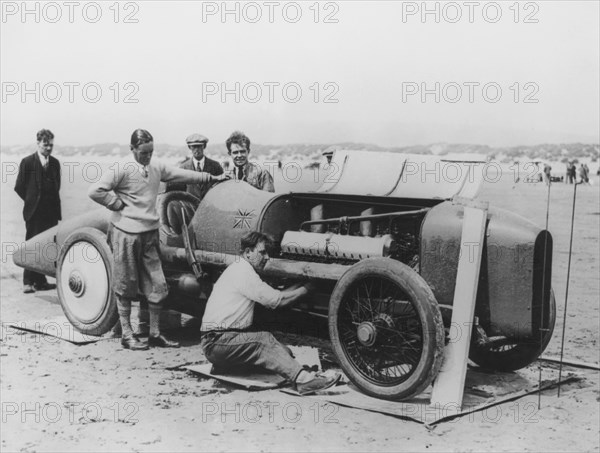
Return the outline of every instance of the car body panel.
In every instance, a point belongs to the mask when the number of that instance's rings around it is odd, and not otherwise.
[[[527,220],[513,213],[493,207],[489,208],[477,297],[476,314],[491,336],[495,334],[528,336],[532,334],[534,291],[534,273],[536,265],[534,258],[536,242],[544,231]],[[421,239],[421,275],[431,287],[440,305],[452,305],[457,302],[453,300],[456,280],[454,274],[446,270],[457,269],[460,252],[474,255],[476,244],[466,244],[461,247],[460,239],[462,228],[463,209],[460,205],[445,201],[431,210],[423,221]],[[551,253],[551,244],[547,244],[547,253]]]
[[[330,165],[333,169],[317,192],[336,194],[359,195],[412,199],[449,199],[456,196],[474,198],[478,194],[483,182],[485,157],[473,154],[469,156],[469,160],[463,160],[427,155],[396,153],[378,153],[375,160],[373,152],[340,150],[335,153]],[[368,175],[377,175],[377,177],[365,177]]]

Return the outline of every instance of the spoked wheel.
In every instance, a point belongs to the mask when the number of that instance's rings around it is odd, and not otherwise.
[[[442,317],[433,293],[426,283],[414,270],[400,262],[384,258],[362,260],[344,274],[335,287],[330,300],[329,329],[333,346],[342,368],[353,383],[365,393],[379,398],[393,400],[407,399],[422,392],[436,376],[441,365],[444,343],[444,331]]]
[[[551,339],[555,324],[556,318],[556,305],[554,293],[551,290],[550,297],[550,302],[548,305],[548,325],[542,335],[538,332],[534,334],[534,338],[528,341],[517,341],[514,339],[509,339],[490,346],[482,345],[484,346],[472,345],[470,350],[469,357],[474,362],[481,367],[499,371],[514,371],[525,367],[532,363],[540,356],[547,346]]]
[[[95,228],[82,228],[69,235],[61,248],[57,265],[57,289],[62,308],[66,316],[76,329],[83,333],[94,335],[101,335],[111,329],[118,319],[116,303],[112,289],[112,254],[106,240],[106,235]]]

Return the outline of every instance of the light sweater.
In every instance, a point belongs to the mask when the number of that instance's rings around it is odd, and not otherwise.
[[[147,176],[144,175],[144,168],[130,155],[129,157],[111,165],[98,182],[90,187],[88,194],[91,199],[113,211],[111,222],[115,227],[130,233],[140,233],[154,230],[159,228],[159,218],[156,208],[156,203],[160,182],[170,182],[192,184],[196,183],[200,184],[209,182],[212,176],[208,173],[181,169],[154,159],[146,166]]]
[[[273,288],[263,281],[249,262],[240,256],[238,261],[228,266],[215,284],[208,300],[202,322],[201,331],[236,329],[245,329],[251,326],[253,322],[254,306],[256,302],[270,309],[277,308],[281,302],[282,292]]]

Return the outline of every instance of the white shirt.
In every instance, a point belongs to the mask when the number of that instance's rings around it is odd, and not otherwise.
[[[42,166],[46,166],[48,163],[49,159],[48,157],[43,155],[40,151],[37,151],[38,156],[42,165]]]
[[[245,329],[251,326],[253,321],[254,304],[258,303],[268,308],[276,308],[281,302],[281,291],[274,289],[263,281],[249,262],[240,257],[238,261],[230,265],[223,273],[216,283],[208,300],[206,309],[203,317],[201,331],[236,329]]]
[[[197,160],[194,158],[192,158],[192,159],[194,163],[194,169],[197,170],[203,171],[205,162],[205,155],[201,160]]]

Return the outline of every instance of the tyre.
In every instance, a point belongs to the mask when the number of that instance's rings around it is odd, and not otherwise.
[[[514,371],[526,367],[537,359],[545,349],[551,339],[555,324],[556,318],[556,305],[554,293],[552,290],[549,305],[549,325],[543,336],[524,342],[511,341],[510,338],[505,342],[489,347],[472,345],[469,354],[469,358],[478,365],[483,368],[500,371]]]
[[[104,233],[94,228],[85,227],[78,230],[69,235],[62,246],[59,254],[57,266],[57,288],[60,302],[64,313],[73,326],[82,333],[93,335],[101,335],[109,331],[118,320],[118,315],[115,296],[112,290],[112,270],[113,258]]]
[[[442,362],[445,334],[441,314],[436,300],[429,286],[414,270],[402,263],[388,258],[374,258],[361,261],[353,266],[340,278],[331,296],[329,310],[329,331],[334,350],[343,370],[351,381],[364,393],[381,399],[394,400],[407,399],[420,393],[430,384],[437,375]]]

